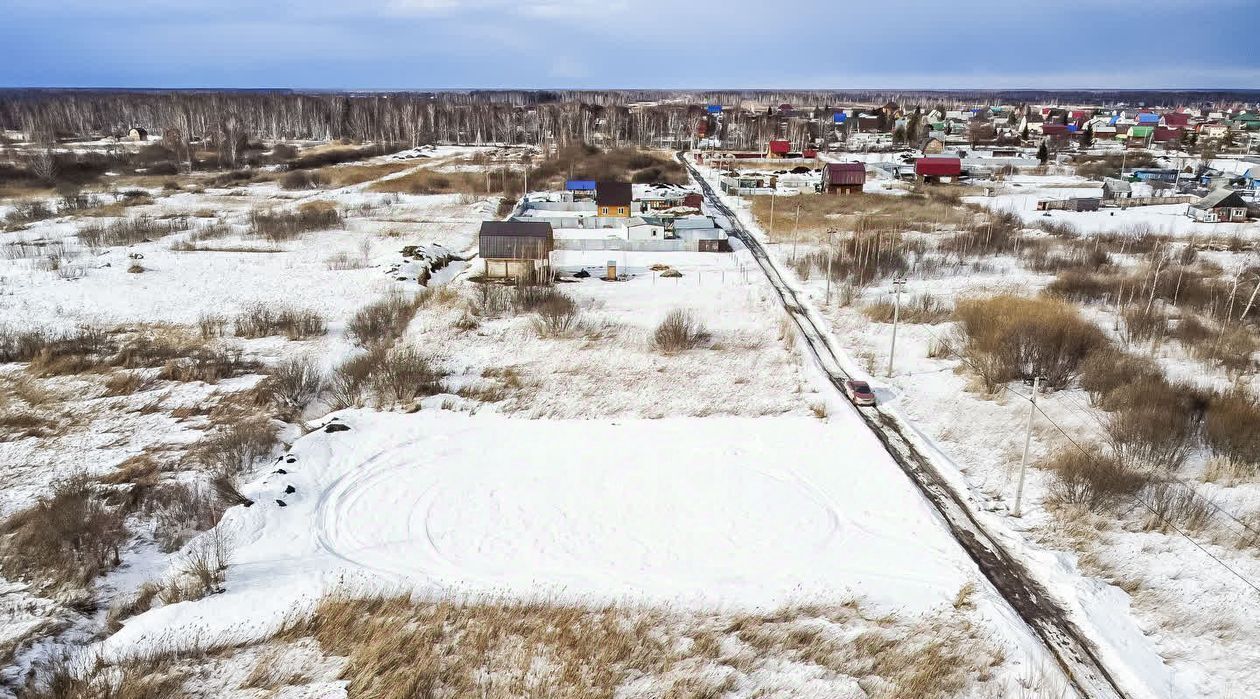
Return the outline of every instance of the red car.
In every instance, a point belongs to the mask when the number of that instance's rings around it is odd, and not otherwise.
[[[875,395],[867,382],[855,380],[846,380],[844,385],[848,396],[855,405],[860,406],[874,406],[876,401]]]

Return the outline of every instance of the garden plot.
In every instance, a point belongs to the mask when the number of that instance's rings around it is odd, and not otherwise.
[[[825,400],[802,370],[792,337],[764,279],[757,276],[747,253],[639,253],[562,251],[555,255],[565,280],[554,289],[575,302],[573,326],[542,338],[536,313],[510,309],[511,290],[493,285],[457,283],[460,298],[454,303],[420,310],[405,342],[433,356],[446,369],[448,390],[498,411],[533,417],[569,418],[734,415],[826,414]],[[653,334],[660,321],[673,310],[689,311],[701,323],[704,336],[696,350],[666,354],[653,346]],[[603,281],[608,259],[615,259],[624,280]],[[488,292],[504,293],[503,308],[481,297]]]

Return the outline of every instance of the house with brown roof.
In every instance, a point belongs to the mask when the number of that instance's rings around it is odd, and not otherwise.
[[[866,178],[865,164],[858,162],[851,162],[847,163],[827,163],[821,173],[821,192],[830,194],[839,193],[847,194],[855,192],[861,192]]]
[[[510,279],[518,281],[537,281],[546,279],[550,271],[550,256],[554,248],[554,236],[551,224],[547,222],[509,220],[505,221],[483,221],[478,238],[478,254],[485,262],[485,277],[492,279]]]
[[[628,218],[632,215],[631,208],[633,197],[633,189],[631,184],[627,182],[597,182],[595,199],[598,217],[619,217]]]
[[[1221,188],[1213,191],[1198,201],[1189,205],[1187,211],[1187,215],[1196,221],[1210,223],[1246,222],[1248,215],[1247,203],[1238,192],[1229,189]]]

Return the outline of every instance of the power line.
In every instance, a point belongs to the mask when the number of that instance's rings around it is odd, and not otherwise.
[[[1144,500],[1137,493],[1131,497],[1167,526],[1187,540],[1206,555],[1242,581],[1258,593],[1260,593],[1260,586],[1253,582],[1233,568],[1196,541]],[[1077,442],[1060,426],[1042,410],[1038,407],[1038,412],[1084,455],[1093,461],[1092,455]]]

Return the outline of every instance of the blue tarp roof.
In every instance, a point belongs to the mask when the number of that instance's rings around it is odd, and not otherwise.
[[[721,105],[708,105],[706,109],[708,113],[720,113],[724,110]]]
[[[1138,123],[1145,124],[1157,124],[1160,120],[1160,116],[1156,114],[1139,114],[1137,118]]]
[[[847,115],[844,111],[836,113],[833,117],[834,123],[844,123],[847,119]]]
[[[1120,115],[1113,115],[1109,121],[1109,124],[1113,126],[1117,124],[1121,117]]]
[[[565,187],[567,191],[593,191],[596,189],[596,185],[595,181],[589,180],[567,180]]]

